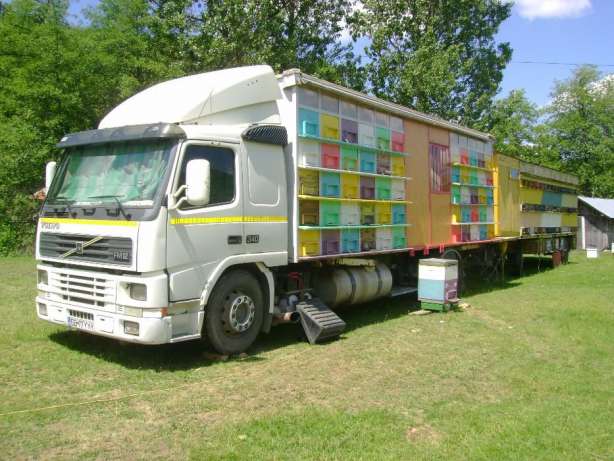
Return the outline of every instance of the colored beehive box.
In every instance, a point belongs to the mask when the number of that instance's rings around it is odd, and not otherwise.
[[[463,225],[462,227],[461,225],[461,238],[463,242],[470,241],[471,239],[470,228],[471,227],[467,225]]]
[[[480,239],[479,229],[479,225],[471,225],[470,228],[470,240],[472,241],[476,241]]]
[[[382,127],[376,127],[376,141],[378,149],[386,150],[390,150],[390,146],[391,136],[390,129]]]
[[[460,186],[453,185],[451,188],[451,202],[456,205],[461,204],[461,190]]]
[[[488,235],[487,233],[488,239],[492,239],[495,237],[494,226],[495,225],[488,225],[487,227],[488,229],[487,228]]]
[[[454,224],[462,222],[461,209],[463,209],[459,206],[453,206],[451,210],[452,222]]]
[[[481,185],[486,185],[486,172],[482,171],[478,171],[477,174],[478,180],[478,184]]]
[[[478,192],[478,203],[482,204],[486,204],[487,202],[487,194],[485,189],[479,189]]]
[[[477,167],[478,165],[478,152],[474,150],[470,150],[469,155],[469,164],[472,166]]]
[[[316,171],[302,170],[302,168],[299,172],[299,195],[306,195],[319,196],[319,173]]]
[[[340,202],[332,201],[321,201],[319,210],[320,222],[320,226],[340,226],[341,208]]]
[[[470,188],[466,187],[461,187],[461,204],[470,204],[471,202],[471,192]]]
[[[320,114],[321,132],[321,137],[330,139],[340,140],[340,122],[339,117],[327,114]]]
[[[405,181],[401,179],[393,179],[391,182],[391,200],[405,200],[406,195],[405,192]]]
[[[341,168],[345,170],[355,171],[359,171],[358,153],[358,149],[356,147],[348,146],[341,146]]]
[[[451,238],[452,236],[452,242],[456,243],[458,242],[462,242],[462,237],[461,226],[453,226],[452,229]]]
[[[392,224],[404,224],[407,222],[406,207],[404,204],[392,204],[391,208],[392,212]]]
[[[472,185],[478,185],[478,176],[477,171],[476,171],[473,170],[469,172],[469,183]]]
[[[478,152],[478,167],[485,168],[485,162],[484,153],[482,152]]]
[[[494,193],[492,189],[487,189],[486,192],[486,201],[488,205],[493,205],[494,201]]]
[[[347,226],[360,225],[361,211],[359,203],[341,203],[341,225]]]
[[[360,233],[358,229],[344,229],[341,231],[342,247],[342,253],[355,253],[360,251],[359,241]]]
[[[316,256],[320,254],[320,230],[299,230],[299,252],[300,256]]]
[[[560,207],[562,206],[562,194],[557,192],[548,191],[544,191],[542,200],[542,204],[544,205]]]
[[[319,116],[318,112],[311,110],[303,108],[299,108],[298,115],[299,122],[298,127],[299,135],[308,136],[313,136],[317,137],[320,135],[319,122]]]
[[[341,122],[341,140],[345,142],[352,143],[358,143],[358,123],[352,120],[342,119]]]
[[[376,235],[376,250],[389,250],[393,248],[393,243],[392,230],[389,228],[377,228],[375,233]]]
[[[470,203],[473,204],[478,204],[479,202],[479,193],[477,188],[470,188]]]
[[[361,212],[360,220],[360,224],[365,225],[371,225],[375,224],[376,220],[376,209],[375,204],[366,203],[362,203],[360,207],[360,214]]]
[[[320,195],[327,197],[340,197],[340,177],[339,173],[327,172],[320,172]]]
[[[360,242],[362,251],[371,251],[376,249],[375,229],[361,229],[360,234]]]
[[[488,238],[488,226],[486,225],[480,225],[479,229],[480,235],[480,240],[487,240]]]
[[[299,204],[300,225],[308,225],[317,226],[320,224],[319,213],[319,203],[314,200],[301,200]]]
[[[393,248],[398,249],[407,247],[407,240],[405,231],[405,227],[395,227],[392,231],[393,243]]]
[[[451,181],[454,183],[460,183],[461,181],[461,176],[460,167],[456,166],[453,166],[451,169]]]
[[[351,174],[343,173],[341,176],[342,198],[360,198],[360,177],[355,174]]]
[[[377,164],[376,161],[376,153],[364,150],[359,150],[360,167],[360,171],[368,173],[375,173]]]
[[[360,177],[360,198],[365,199],[375,199],[375,178],[371,177]]]
[[[404,140],[405,142],[405,137],[404,133],[395,131],[391,131],[391,146],[393,151],[399,152],[403,152],[405,151]]]
[[[321,253],[325,255],[336,254],[340,254],[340,232],[337,230],[321,230]]]
[[[391,158],[391,165],[392,175],[395,176],[404,177],[405,175],[405,158],[396,156]]]
[[[338,145],[328,144],[321,144],[321,167],[326,168],[335,169],[339,169],[340,163],[340,149]]]
[[[468,165],[469,163],[469,154],[467,149],[465,148],[461,148],[460,151],[460,163],[464,165]]]
[[[494,211],[492,207],[488,207],[486,211],[487,212],[486,221],[490,223],[494,222]]]
[[[461,207],[461,222],[466,223],[471,222],[471,207]]]
[[[300,139],[298,145],[299,165],[304,166],[320,167],[321,163],[320,145],[318,142],[304,139]]]
[[[390,155],[386,154],[378,153],[377,156],[377,174],[391,175],[391,159]]]
[[[493,184],[493,176],[491,172],[486,172],[485,177],[485,184],[489,186],[492,186]]]
[[[375,131],[374,127],[370,125],[359,123],[358,126],[358,144],[363,146],[372,147],[376,147]]]
[[[464,184],[469,184],[470,182],[470,174],[468,169],[464,168],[462,169],[461,170],[461,183]]]
[[[488,221],[487,210],[487,209],[488,208],[480,206],[482,207],[479,207],[479,222],[486,222]]]
[[[471,222],[479,222],[479,212],[476,206],[471,209],[470,215],[471,217]]]
[[[392,212],[390,203],[376,203],[376,224],[392,224]]]
[[[391,180],[388,178],[384,178],[378,177],[375,179],[376,193],[376,199],[381,200],[390,200],[391,196]]]

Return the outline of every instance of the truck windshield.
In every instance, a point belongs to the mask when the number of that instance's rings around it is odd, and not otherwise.
[[[158,141],[156,142],[138,142],[110,144],[78,147],[69,152],[58,172],[50,191],[47,202],[51,204],[60,203],[65,204],[90,206],[103,203],[117,203],[130,207],[149,207],[153,206],[156,195],[166,175],[173,144],[168,141]]]

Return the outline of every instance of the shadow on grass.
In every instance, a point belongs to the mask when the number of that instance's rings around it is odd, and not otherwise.
[[[124,343],[108,338],[68,330],[50,334],[51,340],[69,349],[90,355],[132,369],[150,369],[162,371],[184,370],[216,364],[220,360],[212,360],[207,354],[207,349],[203,341],[190,341],[182,343],[151,346]],[[390,299],[381,299],[366,304],[342,308],[337,312],[347,325],[345,334],[369,325],[384,322],[407,315],[411,311],[420,309],[416,294]],[[514,278],[508,277],[503,281],[486,282],[469,273],[463,295],[468,296],[495,290],[505,290],[522,284],[522,277],[530,276],[541,272],[552,270],[551,258],[526,257],[523,276]],[[240,360],[247,361],[267,360],[257,354],[282,348],[305,340],[300,325],[286,324],[273,328],[270,334],[261,336],[254,346],[248,351],[248,357]]]

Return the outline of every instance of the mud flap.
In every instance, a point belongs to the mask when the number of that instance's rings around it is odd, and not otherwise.
[[[313,345],[317,343],[336,338],[345,330],[346,323],[321,301],[317,297],[310,300],[297,304],[296,308],[300,315],[301,323],[309,343]]]

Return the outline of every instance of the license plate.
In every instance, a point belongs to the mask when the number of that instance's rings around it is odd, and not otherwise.
[[[68,316],[67,323],[69,327],[81,329],[86,330],[94,330],[94,321],[92,320],[79,318],[77,317]]]

